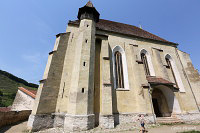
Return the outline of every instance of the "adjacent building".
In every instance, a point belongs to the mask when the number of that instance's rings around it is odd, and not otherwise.
[[[11,111],[19,111],[32,110],[37,91],[31,90],[21,87],[19,87],[17,92],[13,103],[11,109]]]

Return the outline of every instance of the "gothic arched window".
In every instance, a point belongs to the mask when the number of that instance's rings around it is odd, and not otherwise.
[[[115,89],[120,90],[120,89],[125,90],[129,90],[129,87],[128,72],[126,58],[125,52],[123,48],[120,46],[115,46],[112,50],[112,60],[113,64],[112,62],[113,68],[113,84]]]
[[[123,69],[122,58],[122,54],[118,51],[117,50],[114,54],[115,64],[115,68],[116,82],[116,87],[119,88],[124,88],[124,84]]]
[[[168,54],[165,56],[165,59],[167,64],[167,68],[170,69],[172,77],[173,77],[175,83],[177,88],[179,88],[180,93],[181,92],[185,92],[185,88],[183,84],[182,79],[179,72],[179,69],[177,68],[175,60]]]
[[[143,63],[145,71],[145,74],[148,76],[150,76],[150,72],[148,63],[146,54],[145,53],[141,53],[141,59]]]
[[[173,70],[171,62],[169,58],[165,58],[166,60],[167,65],[169,69],[170,69],[175,82],[177,88],[179,88],[178,85],[175,75],[174,70]]]

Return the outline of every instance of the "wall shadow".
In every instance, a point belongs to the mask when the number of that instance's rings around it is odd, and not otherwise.
[[[114,76],[113,71],[113,65],[112,54],[112,50],[109,44],[109,50],[110,64],[110,73],[112,88],[112,107],[114,119],[114,126],[117,127],[115,126],[119,125],[119,114],[117,104],[117,97],[116,90],[114,88],[114,79],[113,74]]]
[[[9,125],[1,127],[0,129],[0,133],[4,133],[14,126],[15,126],[27,121],[28,119],[24,120],[23,120]],[[17,131],[16,130],[16,132],[17,132]]]
[[[100,97],[101,81],[101,71],[102,73],[101,66],[101,46],[102,40],[98,39],[96,39],[95,46],[95,66],[94,81],[94,108],[95,120],[95,124],[96,128],[99,124],[100,106]]]

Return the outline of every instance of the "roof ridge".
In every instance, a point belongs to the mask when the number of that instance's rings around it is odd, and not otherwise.
[[[117,33],[127,35],[132,35],[136,37],[139,37],[143,39],[147,39],[155,41],[158,41],[160,43],[165,43],[170,44],[175,46],[179,45],[177,43],[171,42],[167,40],[160,37],[159,36],[149,32],[134,25],[122,23],[123,22],[119,22],[103,19],[99,19],[101,20],[97,23],[96,24],[96,28],[100,29],[98,30],[103,30]],[[69,21],[68,25],[69,24],[73,24],[78,25],[80,24],[80,22],[79,20],[75,20],[73,21]]]
[[[138,27],[134,25],[124,23],[120,22],[113,21],[104,19],[99,19],[102,20],[103,20],[116,23],[125,25],[130,26],[132,26],[138,29],[139,30],[141,30],[155,36],[161,38],[159,39],[163,39],[165,41],[170,42],[156,35],[145,30]]]

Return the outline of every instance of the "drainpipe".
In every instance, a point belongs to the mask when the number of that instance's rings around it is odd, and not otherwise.
[[[151,93],[150,94],[151,87],[150,83],[148,83],[149,87],[148,88],[148,92],[151,105],[151,110],[153,115],[154,123],[155,125],[156,123],[156,119],[154,113],[152,100]]]
[[[182,66],[184,72],[186,76],[186,78],[190,87],[192,93],[196,104],[199,112],[200,112],[200,108],[199,107],[195,96],[191,85],[187,74],[183,66],[183,64],[178,53],[177,48],[175,48],[176,53],[179,60]]]

